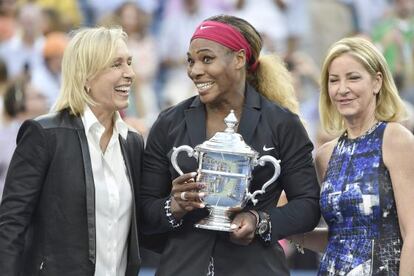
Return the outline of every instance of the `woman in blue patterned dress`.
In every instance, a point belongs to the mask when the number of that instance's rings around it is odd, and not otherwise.
[[[316,164],[321,187],[321,195],[320,202],[322,214],[329,229],[319,229],[305,235],[293,237],[305,247],[320,252],[325,251],[320,264],[319,275],[414,275],[414,163],[410,160],[414,155],[414,139],[412,134],[398,122],[404,118],[405,110],[383,56],[372,43],[362,38],[344,38],[332,45],[324,62],[321,79],[320,114],[322,124],[325,130],[332,134],[339,133],[339,137],[321,146],[316,154]]]

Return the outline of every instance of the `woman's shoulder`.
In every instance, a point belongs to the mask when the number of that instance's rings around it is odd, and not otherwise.
[[[261,112],[262,116],[268,121],[276,128],[289,130],[301,128],[303,127],[303,122],[299,115],[282,106],[263,97],[264,100],[262,101]]]
[[[196,97],[192,97],[185,100],[175,105],[168,107],[160,112],[156,120],[151,127],[149,135],[153,140],[154,136],[165,136],[164,139],[170,133],[176,131],[183,131],[183,127],[186,121],[186,111],[197,108],[198,105],[193,103],[196,101]],[[157,139],[161,139],[163,137],[157,137]]]
[[[332,140],[325,143],[324,144],[317,148],[315,156],[315,163],[319,179],[323,179],[324,176],[330,159],[332,155],[333,151],[335,147],[338,142],[338,138],[336,138]]]
[[[144,144],[144,140],[143,135],[134,128],[128,125],[128,128],[127,139],[130,138],[134,141],[140,144]]]
[[[316,159],[329,159],[338,141],[338,138],[336,138],[323,144],[317,148],[316,153]]]
[[[169,121],[175,121],[181,117],[184,117],[184,114],[187,109],[191,108],[191,107],[196,100],[196,96],[187,99],[175,105],[167,107],[159,113],[158,120]]]
[[[388,122],[384,132],[383,143],[383,150],[386,153],[396,153],[404,151],[414,150],[414,135],[405,127],[401,124],[396,122]],[[414,154],[414,152],[411,153]]]
[[[55,112],[51,113],[45,114],[35,118],[32,122],[36,122],[40,125],[45,128],[51,128],[56,127],[60,124],[62,113],[60,112]]]
[[[408,137],[412,137],[414,135],[408,130],[409,129],[402,124],[397,122],[387,122],[386,128],[385,129],[385,133],[390,134],[398,134],[403,135]]]
[[[34,119],[29,121],[33,122],[45,129],[82,129],[83,125],[80,117],[73,114],[67,109],[63,109],[63,110],[55,112],[48,113],[40,116]]]
[[[262,110],[264,110],[266,112],[271,112],[280,114],[281,116],[294,117],[296,114],[290,110],[288,108],[284,107],[278,103],[275,102],[268,99],[264,96],[259,93],[262,103]]]

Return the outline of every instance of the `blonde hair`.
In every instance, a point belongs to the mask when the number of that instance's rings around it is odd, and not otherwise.
[[[299,114],[299,106],[294,89],[292,78],[290,73],[285,66],[281,58],[276,55],[260,55],[259,60],[260,64],[254,73],[255,77],[251,78],[249,82],[254,87],[264,96],[271,101],[276,102],[280,105],[288,109],[294,113]]]
[[[64,109],[69,109],[71,113],[77,116],[83,115],[85,104],[95,105],[86,88],[86,82],[94,77],[110,65],[114,56],[119,40],[127,41],[127,34],[119,27],[113,27],[109,28],[103,27],[98,27],[94,28],[85,28],[77,30],[70,41],[64,52],[62,63],[62,83],[59,96],[53,108],[54,111],[60,111]]]
[[[299,105],[294,90],[292,78],[286,67],[280,58],[275,55],[260,55],[263,41],[259,33],[250,23],[243,19],[234,16],[226,15],[220,15],[211,17],[205,20],[216,21],[230,25],[237,29],[245,38],[249,44],[251,49],[252,55],[251,59],[247,65],[247,82],[251,85],[262,95],[271,101],[276,103],[285,108],[297,114],[299,113]],[[249,71],[250,66],[258,60],[259,64],[254,72]]]
[[[375,118],[380,121],[391,121],[395,122],[402,121],[406,116],[406,112],[404,104],[399,95],[391,73],[383,56],[375,46],[369,41],[360,37],[348,37],[340,40],[333,44],[330,48],[322,66],[321,77],[321,90],[319,102],[319,113],[322,126],[329,134],[336,134],[344,130],[344,119],[330,100],[328,89],[328,83],[329,67],[334,59],[344,54],[349,54],[357,60],[367,71],[374,78],[377,73],[381,73],[383,78],[382,86],[376,98]]]

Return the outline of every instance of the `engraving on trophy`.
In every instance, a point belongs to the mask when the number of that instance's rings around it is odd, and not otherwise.
[[[197,181],[202,182],[207,184],[205,189],[201,191],[208,193],[204,200],[208,207],[213,206],[240,207],[245,192],[243,188],[246,186],[246,175],[249,175],[250,162],[248,157],[231,154],[209,152],[202,155],[202,164]]]

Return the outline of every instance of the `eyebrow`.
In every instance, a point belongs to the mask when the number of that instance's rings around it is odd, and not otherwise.
[[[354,71],[352,71],[347,73],[344,75],[348,76],[352,74],[359,74],[361,73]],[[336,74],[328,73],[328,77],[331,76],[335,76],[336,77],[340,75]]]
[[[212,52],[212,50],[207,48],[202,48],[200,49],[196,52],[197,54],[201,52],[207,52],[205,51]]]
[[[121,56],[117,56],[119,57],[116,57],[112,60],[115,62],[116,61],[123,60],[124,58]],[[127,60],[132,60],[133,58],[133,56],[128,56],[126,59]]]
[[[197,49],[196,54],[199,54],[201,52],[214,52],[210,49],[206,48],[203,48],[198,50]],[[187,56],[190,57],[191,56],[190,52],[187,52]]]

